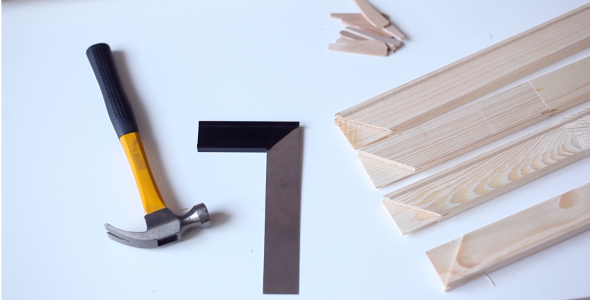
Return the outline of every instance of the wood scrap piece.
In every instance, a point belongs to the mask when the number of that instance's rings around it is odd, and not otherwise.
[[[350,19],[352,20],[357,19],[361,19],[366,22],[368,23],[365,18],[361,13],[331,13],[331,18],[340,19]],[[380,14],[385,18],[387,19],[390,17],[386,14],[382,14],[384,13]]]
[[[515,80],[590,46],[590,3],[506,40],[498,43],[453,63],[340,112],[336,114],[335,121],[355,150],[416,126]]]
[[[366,18],[369,23],[378,28],[384,28],[390,24],[387,18],[384,18],[379,11],[378,11],[371,5],[365,0],[354,0],[357,5],[361,11],[363,16]]]
[[[382,28],[382,30],[388,33],[392,36],[400,40],[402,40],[406,38],[406,36],[396,27],[392,24]]]
[[[337,43],[329,45],[329,50],[336,51],[353,53],[370,55],[379,56],[387,56],[388,52],[388,48],[386,44],[378,41],[364,40],[366,41],[356,41]]]
[[[449,290],[478,277],[491,272],[566,240],[590,229],[590,182],[580,187],[575,189],[476,230],[466,234],[459,238],[427,251],[426,254],[435,268],[444,285],[445,291]]]
[[[372,40],[379,41],[393,46],[397,48],[401,46],[401,42],[395,39],[380,36],[367,32],[351,27],[346,27],[346,29],[345,30],[366,38]]]
[[[402,233],[406,234],[453,216],[482,203],[590,155],[590,108],[580,112],[507,144],[416,182],[403,188],[383,196],[383,204]]]
[[[336,40],[337,43],[349,42],[352,40],[348,39],[344,38],[345,37],[341,37]]]
[[[349,26],[375,35],[387,38],[391,38],[392,36],[388,33],[380,29],[374,27],[369,24],[367,25],[369,26],[363,26],[351,23],[348,22],[343,20],[342,23]]]
[[[362,37],[350,32],[346,31],[340,31],[340,36],[350,41],[354,41],[367,40],[366,38]]]
[[[590,56],[479,102],[469,104],[455,111],[412,128],[399,135],[389,137],[379,142],[359,150],[359,158],[376,187],[381,187],[422,171],[528,126],[581,103],[590,100]]]
[[[369,23],[361,14],[359,17],[351,18],[344,18],[340,21],[344,24],[356,27],[367,28],[372,29],[370,30],[376,31],[389,37],[393,36],[392,35],[386,32],[381,28],[374,27],[371,23]]]
[[[361,10],[362,14],[366,19],[370,23],[374,26],[378,28],[382,28],[386,32],[398,39],[403,40],[405,36],[401,31],[391,24],[388,19],[383,16],[372,6],[365,0],[355,0],[355,2]]]

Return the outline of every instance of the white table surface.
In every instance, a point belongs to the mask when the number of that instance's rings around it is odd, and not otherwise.
[[[568,299],[590,296],[590,231],[489,274],[495,287],[484,276],[446,293],[424,252],[461,235],[590,181],[589,157],[441,223],[403,237],[380,204],[380,196],[588,107],[589,102],[381,190],[374,189],[351,147],[332,120],[335,113],[585,4],[587,0],[550,1],[518,0],[478,1],[371,1],[410,37],[403,48],[387,58],[373,57],[327,51],[328,44],[335,41],[344,26],[328,16],[332,12],[359,12],[353,1],[120,1],[28,0],[2,2],[2,299],[273,299],[297,297],[303,299]],[[199,120],[300,121],[304,129],[300,296],[262,295],[265,154],[198,153],[196,149]],[[136,249],[113,242],[105,236],[104,222],[129,230],[144,230],[143,212],[133,177],[106,112],[102,96],[84,51],[99,41],[109,43],[132,104],[154,174],[168,206],[175,212],[204,201],[214,218],[211,229],[190,231],[183,242],[155,249]],[[501,89],[507,88],[590,55],[589,48]]]

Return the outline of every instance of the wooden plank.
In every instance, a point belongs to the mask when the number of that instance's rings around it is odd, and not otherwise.
[[[482,203],[590,155],[590,109],[586,109],[578,113],[498,148],[491,150],[465,162],[423,179],[403,188],[383,196],[383,204],[402,233],[406,234],[453,216]]]
[[[379,41],[395,47],[397,48],[401,46],[401,42],[395,39],[380,36],[351,27],[346,27],[345,30],[365,38],[376,41]]]
[[[381,42],[375,41],[368,41],[356,41],[337,43],[329,45],[329,50],[336,51],[353,53],[369,55],[380,56],[387,56],[389,50],[386,44]]]
[[[590,100],[590,57],[581,60],[540,77],[529,81],[477,103],[470,103],[457,110],[410,129],[399,135],[393,136],[359,150],[359,158],[376,187],[381,187],[417,173],[533,124],[581,103]]]
[[[427,251],[426,254],[435,268],[444,285],[445,291],[449,290],[478,277],[496,270],[568,239],[590,229],[590,183],[587,184],[481,228],[466,234],[459,238]]]
[[[340,112],[336,114],[335,122],[355,149],[363,147],[416,126],[515,80],[590,46],[590,3],[506,40],[498,43],[435,71]]]

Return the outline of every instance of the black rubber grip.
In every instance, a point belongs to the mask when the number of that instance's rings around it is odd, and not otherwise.
[[[94,72],[102,92],[107,110],[112,123],[119,138],[124,135],[133,132],[138,132],[138,128],[130,103],[124,90],[114,62],[110,47],[107,44],[101,43],[89,47],[86,53]]]

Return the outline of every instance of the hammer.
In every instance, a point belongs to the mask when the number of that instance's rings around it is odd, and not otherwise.
[[[203,203],[195,205],[188,213],[178,216],[168,209],[163,201],[152,174],[143,147],[134,115],[115,66],[111,50],[108,44],[101,43],[89,47],[86,53],[100,86],[109,116],[121,143],[133,172],[146,215],[144,216],[147,227],[146,232],[131,232],[117,228],[109,224],[105,224],[108,237],[117,242],[130,246],[144,248],[153,248],[179,241],[183,232],[189,228],[198,227],[204,228],[210,226],[210,218],[207,208]]]

